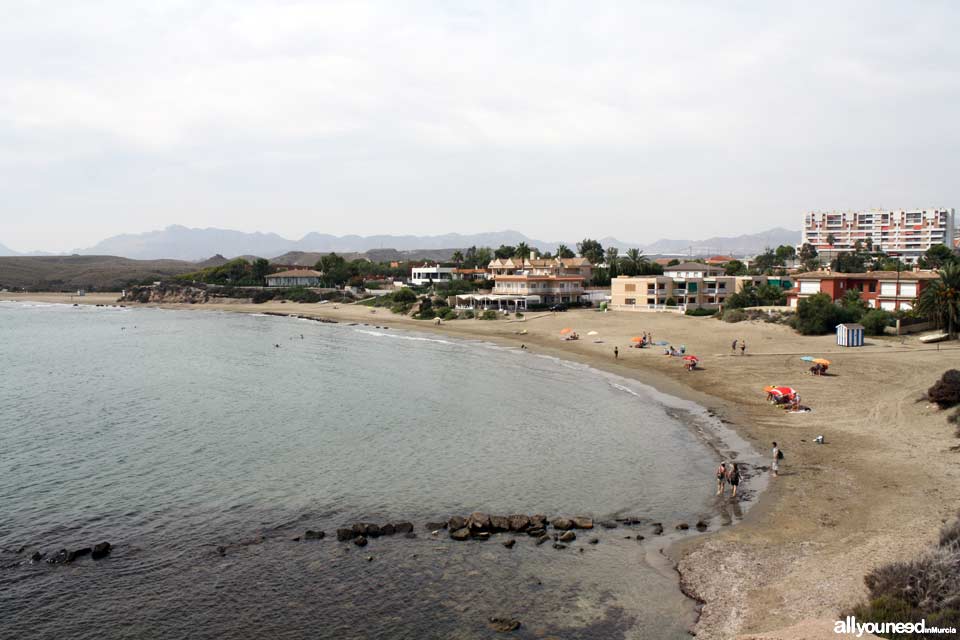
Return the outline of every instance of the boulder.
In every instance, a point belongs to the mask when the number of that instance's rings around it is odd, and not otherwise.
[[[514,539],[509,539],[511,540],[504,541],[502,544],[505,548],[510,549],[516,544],[516,540]]]
[[[363,547],[367,545],[368,541],[366,537],[362,535],[360,535],[353,539],[353,543],[359,547]]]
[[[708,524],[702,520],[699,520],[695,525],[697,530],[703,532],[701,531],[706,531],[708,527]]]
[[[32,554],[31,558],[31,562],[35,563],[40,562],[43,558],[45,554],[38,551]]]
[[[522,532],[527,530],[530,526],[530,519],[527,515],[518,514],[509,516],[508,520],[509,524],[509,531]]]
[[[450,538],[455,540],[462,541],[467,540],[470,536],[470,530],[466,527],[462,527],[458,529],[451,530],[450,534]]]
[[[76,559],[83,556],[92,554],[92,549],[89,547],[85,547],[72,552],[72,559]]]
[[[508,531],[510,530],[510,522],[508,517],[504,516],[495,516],[490,516],[490,520],[491,530],[495,532]]]
[[[359,534],[353,529],[341,528],[337,530],[337,541],[348,541],[354,538]]]
[[[463,528],[467,526],[467,519],[461,516],[454,516],[449,519],[447,523],[447,527],[452,531],[457,530]]]
[[[562,542],[568,543],[576,540],[576,534],[572,531],[567,531],[559,536],[559,541]]]
[[[551,523],[554,528],[560,530],[568,530],[573,528],[574,524],[572,520],[568,518],[560,517],[553,519]]]
[[[388,536],[396,534],[396,529],[394,525],[389,523],[382,526],[380,530],[381,535]]]
[[[535,528],[545,528],[547,524],[547,516],[540,514],[537,514],[530,516],[530,527]]]
[[[380,526],[376,524],[366,524],[365,533],[366,537],[377,537],[383,534]]]
[[[495,632],[502,633],[506,633],[514,631],[520,628],[521,622],[515,619],[506,617],[490,617],[488,624]]]
[[[538,546],[550,541],[551,541],[551,537],[545,534],[544,534],[537,538],[536,543]]]
[[[689,529],[689,525],[684,522],[680,522],[682,523],[678,523],[675,527],[676,530],[687,530]]]
[[[393,525],[396,532],[402,534],[413,532],[414,527],[412,523],[408,522],[400,522]]]
[[[594,529],[594,522],[592,518],[582,516],[572,517],[571,519],[574,525],[574,528],[583,529]]]
[[[357,536],[376,537],[381,536],[381,529],[379,525],[371,523],[356,523],[351,527]]]
[[[468,522],[468,525],[471,531],[491,531],[491,519],[489,515],[481,512],[475,512],[470,515]]]
[[[424,526],[427,530],[432,532],[444,529],[447,527],[447,523],[443,522],[429,522]]]
[[[567,548],[567,545],[558,542],[553,544],[553,548],[558,550],[562,550]]]
[[[606,529],[612,529],[617,528],[618,525],[616,521],[610,520],[605,520],[600,522],[601,526]]]
[[[303,540],[317,540],[325,538],[325,532],[312,530],[307,530],[303,536]]]
[[[545,534],[545,528],[530,528],[526,531],[529,536],[537,538]]]
[[[64,564],[68,562],[69,552],[65,549],[61,549],[52,556],[45,561],[49,564]]]

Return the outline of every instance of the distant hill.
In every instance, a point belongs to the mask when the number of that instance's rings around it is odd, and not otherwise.
[[[0,256],[15,256],[20,254],[2,244],[0,244]]]
[[[376,249],[363,252],[336,252],[347,260],[360,259],[367,259],[373,262],[385,262],[428,261],[445,262],[450,261],[455,249],[416,250],[400,251],[393,249]],[[270,259],[271,263],[286,265],[309,266],[315,265],[322,256],[326,255],[331,252],[314,252],[292,251]]]
[[[12,257],[0,257],[0,288],[28,288],[37,290],[70,291],[82,288],[89,290],[119,290],[134,282],[158,280],[198,270],[198,264],[191,262],[168,260],[139,261],[115,256],[76,256],[35,257],[22,256]]]
[[[775,228],[760,233],[743,235],[732,237],[714,237],[702,240],[675,239],[662,239],[643,247],[644,252],[648,254],[677,254],[699,256],[722,254],[740,256],[752,256],[762,252],[768,247],[775,248],[780,245],[797,245],[801,239],[801,231],[794,231],[781,228]]]

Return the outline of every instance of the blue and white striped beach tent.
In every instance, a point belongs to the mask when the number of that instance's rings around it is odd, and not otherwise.
[[[836,326],[837,338],[837,343],[839,346],[852,347],[864,346],[864,341],[865,331],[863,326],[859,324],[840,324]]]

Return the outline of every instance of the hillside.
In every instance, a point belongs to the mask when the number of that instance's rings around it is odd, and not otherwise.
[[[191,262],[172,260],[134,260],[113,256],[69,256],[35,257],[18,256],[14,257],[0,257],[0,288],[26,288],[38,290],[70,291],[82,288],[89,290],[119,290],[133,283],[163,279],[197,270],[198,264]]]

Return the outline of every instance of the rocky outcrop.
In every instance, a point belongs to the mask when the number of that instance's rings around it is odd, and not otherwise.
[[[204,287],[162,283],[158,285],[132,287],[126,290],[124,296],[120,298],[120,302],[130,302],[146,304],[174,303],[181,304],[201,304],[210,301],[211,296],[209,290]]]

